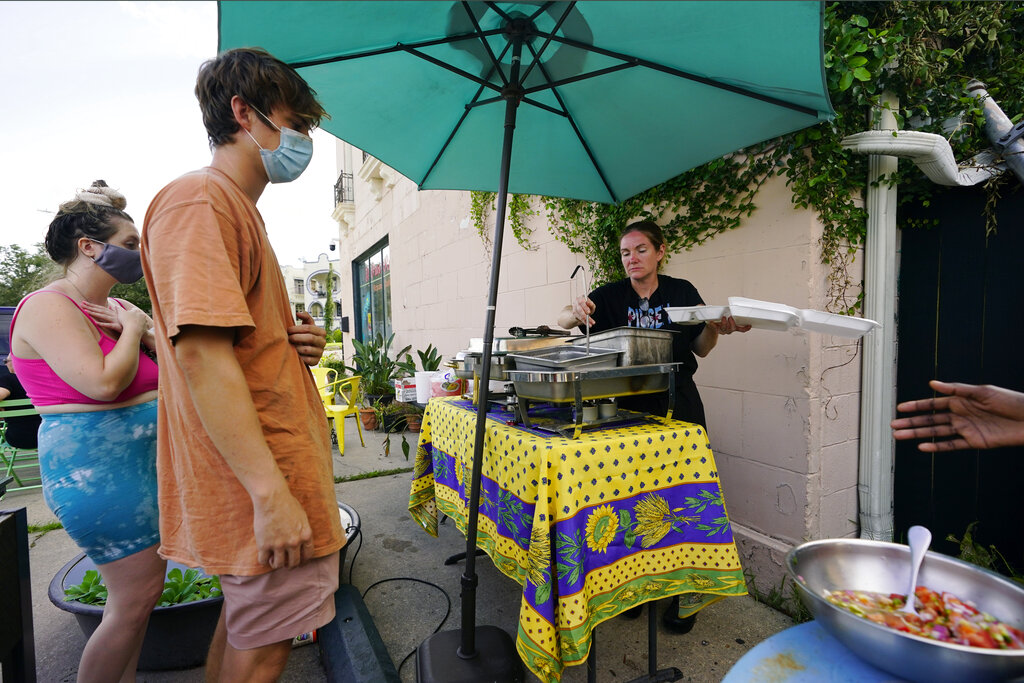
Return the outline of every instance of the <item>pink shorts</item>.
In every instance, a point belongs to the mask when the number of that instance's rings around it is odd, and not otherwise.
[[[335,617],[334,595],[339,585],[339,551],[326,556],[309,560],[295,568],[283,568],[254,576],[221,575],[220,580],[224,597],[224,616],[228,642],[233,648],[241,650],[252,649],[288,640],[326,625]]]

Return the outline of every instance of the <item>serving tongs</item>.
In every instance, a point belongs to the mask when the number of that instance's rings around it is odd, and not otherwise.
[[[515,338],[524,338],[529,335],[550,336],[567,336],[571,334],[570,331],[553,329],[546,325],[542,325],[535,328],[525,328],[516,326],[509,328],[508,333]]]
[[[574,279],[579,271],[583,270],[584,274],[584,283],[588,296],[590,291],[589,280],[586,270],[582,265],[577,265],[570,276],[570,280]],[[585,341],[586,354],[590,355],[590,323],[589,325],[590,316],[586,314],[585,318],[586,342]]]

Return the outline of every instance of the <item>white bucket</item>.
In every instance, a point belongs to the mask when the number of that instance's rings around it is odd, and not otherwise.
[[[420,371],[415,373],[416,393],[416,401],[419,403],[427,403],[431,395],[431,380],[434,372],[429,371]]]

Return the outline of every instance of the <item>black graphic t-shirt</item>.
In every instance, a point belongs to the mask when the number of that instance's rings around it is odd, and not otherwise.
[[[592,334],[620,327],[636,327],[648,329],[668,329],[673,331],[673,362],[682,363],[676,374],[676,394],[673,418],[706,425],[702,402],[692,377],[697,368],[697,360],[691,349],[692,342],[704,330],[704,324],[682,325],[671,323],[665,308],[703,305],[704,303],[696,289],[689,281],[659,274],[657,289],[648,298],[641,298],[634,290],[628,278],[599,287],[589,295],[597,307],[593,316],[595,323],[590,330]],[[623,408],[663,415],[667,412],[668,397],[666,393],[619,398],[618,403]],[[579,330],[586,331],[582,325]]]

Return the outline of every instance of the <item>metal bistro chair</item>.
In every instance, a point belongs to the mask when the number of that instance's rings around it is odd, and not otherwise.
[[[339,452],[344,455],[344,419],[350,415],[355,415],[357,428],[362,446],[365,447],[360,418],[358,412],[359,387],[361,376],[354,376],[332,382],[319,388],[327,417],[332,420],[333,425],[332,434],[332,441],[338,445]],[[339,404],[335,402],[335,394],[340,395],[344,402]]]
[[[314,377],[317,386],[321,393],[322,398],[325,389],[328,385],[334,382],[338,379],[336,370],[332,368],[319,366],[309,367]]]
[[[18,448],[8,443],[5,438],[7,426],[5,421],[0,426],[0,464],[3,468],[4,476],[13,477],[14,485],[7,491],[41,488],[41,479],[38,469],[38,450]],[[7,417],[18,417],[39,415],[29,399],[13,399],[0,402],[0,419]]]

